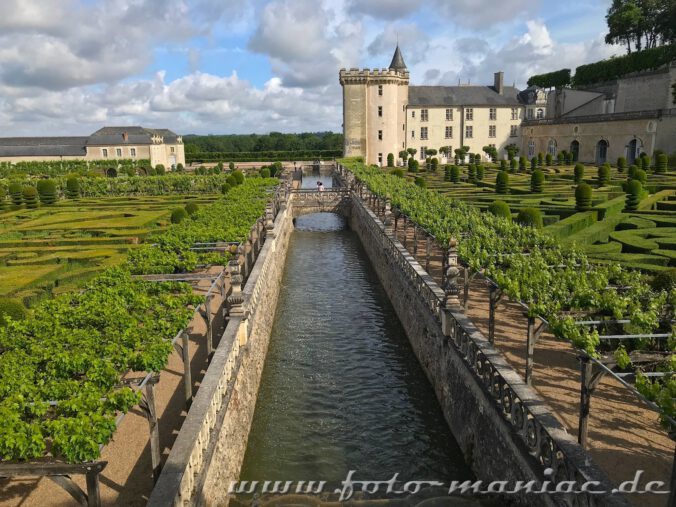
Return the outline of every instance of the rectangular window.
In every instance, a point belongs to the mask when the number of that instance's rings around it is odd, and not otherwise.
[[[175,153],[175,147],[170,147],[170,151],[171,153]]]
[[[453,136],[453,127],[451,126],[446,126],[445,131],[445,138],[447,139],[451,139]]]
[[[378,116],[381,117],[383,116],[383,110],[382,106],[378,106]]]
[[[465,119],[466,121],[470,121],[473,120],[473,108],[467,108],[465,112]]]
[[[130,148],[130,156],[132,157],[136,157],[136,148]]]
[[[532,118],[533,120],[534,114],[533,109],[529,108],[528,107],[527,114],[527,119],[531,120]]]
[[[428,128],[426,127],[421,127],[420,139],[423,140],[427,140],[428,138]]]
[[[378,161],[379,165],[381,165],[382,167],[383,159],[383,155],[384,154],[380,153],[378,155]]]
[[[411,139],[415,139],[415,130],[412,130],[411,133]]]
[[[426,146],[422,146],[420,152],[420,158],[421,160],[425,160],[426,156],[426,152],[427,148]]]
[[[402,129],[405,133],[405,124],[402,124]]]
[[[415,110],[412,110],[411,113],[411,117],[414,118],[415,118]]]
[[[446,121],[452,121],[453,119],[453,109],[448,108],[447,110],[446,108]]]
[[[421,121],[425,122],[428,121],[428,109],[421,109]]]
[[[489,111],[489,120],[496,120],[497,118],[497,109],[495,108],[490,108]]]
[[[496,126],[494,125],[490,125],[489,128],[489,137],[494,138],[496,137]]]
[[[511,119],[514,120],[518,120],[519,118],[518,108],[512,108],[511,111]]]
[[[465,137],[468,138],[473,138],[473,127],[471,126],[466,126],[465,133]]]
[[[378,139],[381,140],[383,139],[383,132],[382,130],[378,130]]]
[[[121,158],[122,156],[122,150],[121,148],[117,148],[116,151],[116,156]]]
[[[378,95],[381,96],[383,95],[383,87],[382,85],[378,85]]]
[[[103,148],[102,151],[102,157],[107,158],[108,156],[108,149]]]
[[[518,136],[518,126],[516,125],[512,125],[510,128],[510,135],[511,137],[515,137]]]

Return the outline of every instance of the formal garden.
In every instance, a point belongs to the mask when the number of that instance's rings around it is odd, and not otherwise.
[[[474,155],[465,154],[466,163],[441,164],[432,157],[426,162],[409,164],[413,167],[393,168],[389,170],[420,185],[449,197],[473,204],[482,210],[510,217],[515,220],[532,224],[560,240],[563,244],[576,245],[595,263],[618,262],[653,274],[676,266],[676,172],[673,159],[659,153],[654,161],[644,157],[631,166],[623,159],[597,167],[573,162],[563,154],[557,158],[541,154],[529,160],[525,157],[514,156],[512,161],[484,162],[485,156],[475,160]]]

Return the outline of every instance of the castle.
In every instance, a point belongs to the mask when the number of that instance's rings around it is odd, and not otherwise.
[[[400,151],[412,148],[416,150],[415,157],[424,160],[429,149],[438,150],[442,164],[452,158],[455,149],[468,146],[470,152],[484,155],[483,147],[491,146],[496,149],[500,158],[506,157],[506,146],[517,145],[521,154],[530,157],[547,152],[555,158],[561,150],[573,153],[575,160],[599,164],[624,156],[631,164],[642,152],[651,155],[657,148],[670,153],[676,151],[676,108],[672,102],[670,90],[676,79],[676,68],[674,64],[653,72],[627,76],[611,83],[603,83],[582,89],[565,88],[549,91],[533,86],[521,91],[512,86],[505,86],[503,72],[495,72],[493,86],[409,86],[409,73],[398,45],[388,69],[340,69],[339,77],[343,90],[344,156],[361,156],[369,164],[386,165],[388,153],[398,160]]]

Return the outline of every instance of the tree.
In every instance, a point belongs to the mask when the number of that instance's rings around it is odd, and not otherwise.
[[[450,174],[449,178],[451,182],[456,183],[460,182],[460,168],[456,165],[452,165],[450,169]]]
[[[579,211],[587,211],[591,208],[592,200],[592,190],[591,186],[585,183],[580,183],[576,188],[575,192],[576,208]]]
[[[496,193],[505,194],[509,192],[509,174],[501,170],[496,177]]]
[[[583,164],[581,163],[577,163],[574,168],[574,179],[575,183],[580,183],[583,181],[584,177],[585,168]]]
[[[606,163],[598,167],[598,183],[599,187],[607,185],[610,181],[610,165]]]
[[[388,153],[387,158],[387,167],[394,167],[394,156],[392,153]]]
[[[431,164],[430,167],[432,172],[436,172],[438,168],[439,162],[439,160],[435,157],[434,156],[431,160]]]
[[[673,41],[676,30],[673,25],[676,20],[676,3],[672,0],[613,0],[612,4],[607,13],[606,18],[609,31],[605,38],[606,42],[610,44],[626,44],[627,53],[632,53],[632,42],[636,51],[653,48]]]
[[[408,152],[405,150],[403,150],[398,153],[400,159],[401,157],[402,163],[404,163],[405,164],[409,156]]]
[[[607,13],[606,18],[609,31],[605,38],[605,42],[609,44],[625,44],[627,48],[627,54],[632,52],[632,42],[635,42],[637,51],[641,49],[641,40],[640,27],[642,23],[642,12],[635,0],[614,0]]]
[[[531,176],[531,193],[542,193],[544,184],[545,178],[544,172],[540,169],[536,169]]]
[[[412,157],[414,157],[417,152],[418,151],[414,148],[409,148],[406,150],[408,154]]]
[[[625,209],[629,211],[633,211],[637,209],[639,204],[642,191],[642,183],[638,180],[635,179],[628,182],[627,187],[627,191],[625,203]]]
[[[495,216],[500,217],[511,220],[511,211],[509,205],[505,202],[501,200],[496,200],[488,206],[487,211]]]

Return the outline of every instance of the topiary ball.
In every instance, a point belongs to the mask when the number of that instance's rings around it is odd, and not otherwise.
[[[454,183],[458,183],[460,180],[460,168],[456,165],[452,165],[450,171],[450,181]]]
[[[244,183],[245,177],[241,170],[236,170],[232,172],[232,175],[235,179],[237,185],[242,185],[240,184]]]
[[[579,163],[577,163],[574,168],[574,179],[575,183],[580,183],[583,181],[584,177],[585,168],[583,164]]]
[[[627,183],[626,190],[627,191],[625,203],[625,210],[633,211],[637,209],[640,202],[643,187],[641,183],[638,179],[632,179]]]
[[[188,215],[188,214],[184,208],[177,208],[172,211],[171,216],[171,223],[176,224],[180,223],[182,221],[189,216]]]
[[[8,189],[9,194],[13,205],[17,206],[21,206],[23,202],[23,188],[20,182],[10,182]]]
[[[270,169],[266,167],[263,168],[262,167],[259,173],[262,178],[269,178],[271,175]]]
[[[80,183],[78,178],[74,177],[69,177],[66,182],[66,196],[71,199],[75,199],[80,197]]]
[[[505,202],[501,200],[496,200],[490,204],[487,210],[490,213],[498,217],[506,218],[511,220],[512,214],[509,205]]]
[[[668,156],[664,153],[660,153],[656,158],[655,172],[658,173],[666,173],[667,171],[668,160]]]
[[[606,164],[602,164],[604,165],[598,167],[598,185],[603,186],[607,185],[610,181],[610,166]]]
[[[542,228],[543,224],[542,216],[540,210],[536,208],[524,208],[519,211],[516,222],[520,224],[520,225],[529,227],[538,228]]]
[[[228,192],[232,187],[232,186],[230,183],[226,182],[221,187],[221,193],[223,194],[227,194]]]
[[[415,185],[421,188],[426,188],[426,182],[424,178],[422,177],[416,177],[415,180]]]
[[[193,202],[188,202],[190,203],[186,204],[185,209],[186,213],[191,216],[197,212],[199,208],[198,204],[197,204]]]
[[[28,311],[20,301],[9,298],[0,298],[0,326],[5,326],[10,319],[16,321],[25,320],[28,315]]]
[[[41,203],[47,205],[54,204],[57,200],[56,183],[52,180],[45,179],[37,181],[37,189]]]

